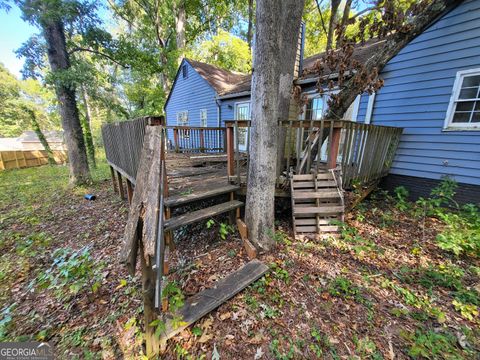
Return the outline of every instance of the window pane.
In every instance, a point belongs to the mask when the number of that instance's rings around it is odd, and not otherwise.
[[[472,121],[470,122],[475,123],[480,123],[480,111],[476,112],[474,112],[473,114]]]
[[[471,112],[455,112],[452,122],[455,123],[468,123],[470,119]]]
[[[480,112],[480,101],[477,101],[475,104],[475,110],[479,110]]]
[[[465,76],[462,84],[462,88],[469,87],[478,87],[480,84],[480,75],[475,75],[471,76]]]
[[[478,88],[479,87],[475,87],[471,88],[462,88],[459,95],[459,99],[472,99],[477,98]]]
[[[456,107],[456,111],[472,111],[475,103],[474,101],[469,101],[467,102],[458,102]]]

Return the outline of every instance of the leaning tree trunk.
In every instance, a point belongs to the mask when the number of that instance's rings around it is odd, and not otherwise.
[[[88,95],[84,86],[82,86],[82,99],[84,103],[85,113],[83,124],[83,129],[85,136],[86,149],[89,162],[92,167],[96,168],[95,154],[95,150],[94,146],[92,133],[91,128],[91,114],[90,107],[88,101]]]
[[[34,131],[39,139],[39,140],[47,154],[48,163],[51,165],[55,165],[56,163],[55,161],[53,152],[50,147],[46,138],[41,129],[36,116],[35,112],[31,109],[26,108],[25,111],[29,114],[32,126]]]
[[[403,48],[413,39],[420,34],[438,17],[447,9],[456,3],[456,0],[433,0],[429,5],[410,22],[411,26],[409,32],[400,31],[387,38],[383,47],[365,62],[363,71],[358,73],[343,84],[343,89],[337,94],[338,98],[335,104],[329,107],[325,118],[342,118],[350,105],[355,99],[357,95],[362,93],[364,90],[365,83],[359,79],[366,74],[370,74],[374,72],[380,73],[389,60],[393,58]]]
[[[254,10],[253,5],[253,0],[248,0],[248,20],[247,37],[247,41],[249,49],[251,50],[252,46],[253,30],[253,14]]]
[[[75,95],[75,89],[73,84],[66,84],[64,78],[65,73],[70,69],[70,63],[68,54],[66,48],[66,42],[63,24],[61,20],[46,20],[42,25],[44,35],[47,45],[47,50],[48,58],[52,72],[55,78],[55,88],[67,148],[68,152],[70,171],[70,180],[71,184],[76,185],[92,181],[91,180],[83,135],[79,117]],[[56,76],[63,78],[59,80]]]
[[[246,219],[250,239],[259,247],[267,251],[273,246],[272,232],[274,228],[274,198],[276,178],[277,156],[279,145],[279,130],[278,119],[287,118],[291,94],[297,43],[304,3],[304,0],[285,0],[281,2],[274,0],[258,0],[256,10],[256,24],[254,58],[254,68],[252,82],[252,127],[246,210]]]
[[[179,57],[178,62],[180,63],[184,57],[184,54],[186,43],[185,33],[186,17],[185,0],[179,0],[176,7],[175,27],[176,31],[176,46],[179,53]]]

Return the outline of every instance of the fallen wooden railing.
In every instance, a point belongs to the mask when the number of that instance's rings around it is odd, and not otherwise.
[[[176,152],[225,152],[225,127],[203,127],[181,126],[166,126],[170,141],[169,144],[169,150],[172,150]]]

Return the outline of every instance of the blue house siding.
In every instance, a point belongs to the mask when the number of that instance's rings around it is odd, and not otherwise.
[[[224,122],[230,120],[234,120],[235,116],[235,103],[250,101],[250,96],[245,96],[247,97],[243,97],[227,99],[221,101],[221,112],[222,126],[226,126]]]
[[[183,79],[181,68],[177,75],[173,86],[171,90],[171,94],[165,107],[167,125],[172,126],[177,125],[176,113],[180,111],[188,111],[188,126],[201,126],[200,119],[200,109],[207,109],[207,125],[210,127],[218,126],[217,107],[215,100],[216,92],[205,79],[204,80],[185,59],[182,64],[186,64],[188,69],[188,77]]]
[[[453,176],[458,182],[480,186],[480,131],[475,130],[463,131],[445,131],[443,128],[457,71],[480,67],[480,0],[465,1],[443,17],[401,50],[385,67],[381,75],[386,84],[376,95],[371,120],[371,124],[405,127],[390,174],[420,177],[437,180],[446,175]],[[363,122],[367,111],[368,95],[362,95],[357,120]]]

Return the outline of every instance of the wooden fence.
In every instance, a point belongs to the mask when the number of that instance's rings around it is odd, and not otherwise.
[[[170,138],[169,149],[178,152],[225,152],[225,128],[221,127],[201,127],[179,126],[167,126],[167,132]],[[170,141],[173,137],[173,142]]]
[[[4,170],[34,167],[48,164],[48,159],[46,150],[18,150],[16,151],[0,151],[0,170]],[[68,158],[67,151],[63,150],[52,150],[54,159],[57,164],[61,164],[66,163]]]
[[[159,125],[163,124],[163,117],[143,117],[137,119],[106,124],[102,126],[102,136],[104,144],[107,161],[113,168],[127,178],[133,183],[135,182],[145,131],[145,126],[150,125]]]

